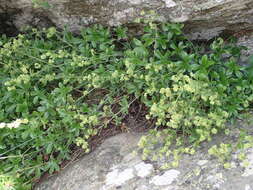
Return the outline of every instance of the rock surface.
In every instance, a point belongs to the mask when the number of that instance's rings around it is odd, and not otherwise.
[[[160,20],[168,20],[174,22],[181,22],[185,23],[187,33],[194,39],[209,39],[220,34],[248,33],[252,33],[253,29],[253,0],[0,0],[0,15],[5,15],[5,21],[0,19],[1,25],[6,21],[19,29],[26,25],[39,26],[44,27],[52,25],[62,28],[67,24],[72,31],[78,31],[80,28],[91,24],[100,23],[113,26],[128,23],[141,16],[140,13],[143,10],[153,10],[157,12]]]
[[[239,151],[232,155],[232,169],[224,169],[222,165],[214,158],[210,157],[207,152],[209,147],[215,143],[224,142],[234,142],[239,132],[239,128],[243,128],[248,130],[249,134],[253,134],[252,124],[238,122],[231,128],[233,130],[229,136],[219,135],[210,143],[205,143],[193,156],[184,155],[178,168],[163,170],[160,169],[162,161],[152,162],[143,161],[138,154],[133,154],[133,151],[137,149],[137,144],[139,139],[142,134],[132,134],[128,133],[118,135],[108,139],[98,148],[93,152],[85,156],[76,162],[71,164],[65,169],[58,174],[51,177],[35,187],[35,190],[118,190],[116,189],[125,190],[253,190],[253,149],[249,149],[246,153],[249,164],[246,168],[241,167],[237,158]]]

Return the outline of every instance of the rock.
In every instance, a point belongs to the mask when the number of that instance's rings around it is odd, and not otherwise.
[[[173,170],[169,170],[164,173],[165,174],[154,176],[150,182],[151,183],[155,184],[157,186],[162,186],[169,185],[177,178],[180,173],[178,170],[177,170],[171,169]]]
[[[52,176],[49,180],[44,183],[40,184],[36,189],[45,190],[82,190],[86,189],[93,190],[102,188],[107,189],[115,187],[122,185],[133,177],[136,177],[134,167],[137,164],[142,162],[138,157],[134,157],[130,159],[126,159],[133,151],[137,144],[141,134],[135,135],[122,134],[118,136],[113,137],[107,140],[98,148],[93,152],[87,155],[78,161],[74,163],[61,172],[58,176]]]
[[[244,56],[245,56],[244,61],[247,61],[248,56],[253,55],[253,31],[252,34],[247,35],[243,36],[241,36],[238,40],[237,44],[243,46],[247,47],[248,48],[247,50],[243,50],[243,52],[242,52]]]
[[[140,163],[136,165],[135,164],[135,168],[137,172],[137,176],[142,177],[142,178],[147,176],[151,174],[153,170],[153,166],[150,164],[146,164],[143,162]]]
[[[253,189],[249,186],[251,185],[246,184],[245,186],[245,190],[251,190]]]
[[[220,189],[222,184],[224,183],[223,174],[221,173],[216,173],[218,174],[208,176],[207,179],[207,181],[209,181],[210,185],[211,183],[213,187],[217,189]]]
[[[230,169],[224,169],[222,164],[208,154],[208,148],[213,145],[223,142],[236,143],[236,136],[238,136],[239,128],[247,129],[251,135],[253,132],[253,127],[242,122],[234,123],[235,127],[231,126],[231,135],[227,136],[221,134],[214,137],[213,141],[204,143],[196,152],[194,155],[183,155],[180,161],[179,168],[164,170],[158,169],[163,165],[164,161],[159,160],[155,162],[150,161],[147,163],[141,160],[141,155],[132,153],[137,150],[137,144],[142,134],[135,134],[127,133],[118,135],[110,138],[104,141],[101,146],[94,151],[74,163],[69,164],[69,166],[55,175],[47,179],[36,185],[35,190],[108,190],[114,190],[118,189],[123,190],[197,190],[251,190],[253,186],[253,174],[251,173],[253,165],[252,158],[253,152],[253,148],[247,150],[246,154],[250,164],[245,168],[240,166],[238,158],[240,151],[235,152],[231,161],[234,166]]]
[[[252,176],[253,174],[253,149],[250,149],[247,155],[248,166],[246,166],[245,170],[242,176],[246,177],[248,176]]]
[[[118,171],[118,169],[116,169],[111,172],[107,174],[106,179],[106,186],[119,186],[123,184],[127,181],[133,178],[134,177],[133,170],[132,168],[128,168],[121,172]]]
[[[202,166],[206,164],[207,162],[208,164],[208,160],[200,160],[196,163],[200,166]]]
[[[46,27],[52,25],[62,28],[67,24],[71,31],[79,31],[81,27],[84,27],[92,24],[99,23],[112,26],[130,23],[139,17],[144,17],[148,15],[140,15],[142,10],[153,10],[157,12],[158,20],[165,20],[175,22],[183,22],[186,26],[185,28],[188,35],[193,39],[203,39],[207,40],[221,34],[239,34],[252,33],[253,27],[253,0],[38,0],[34,1],[30,0],[0,0],[0,15],[4,14],[9,16],[0,22],[11,22],[18,30],[27,25]]]

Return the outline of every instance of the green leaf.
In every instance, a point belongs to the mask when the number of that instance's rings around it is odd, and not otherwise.
[[[144,57],[148,55],[148,53],[146,49],[147,48],[141,47],[137,47],[133,49],[135,50],[134,51],[138,57],[139,56]]]
[[[16,111],[16,112],[23,113],[28,111],[28,108],[26,103],[22,103],[24,104],[17,104]]]
[[[172,40],[173,34],[172,32],[168,32],[167,34],[167,38],[170,42],[171,38]]]
[[[50,142],[48,145],[47,143],[46,152],[47,156],[48,155],[52,152],[53,146],[52,142],[51,144]]]
[[[155,49],[154,54],[157,58],[162,59],[163,57],[162,53],[158,50],[156,50]]]
[[[149,38],[145,40],[145,42],[144,46],[147,47],[153,44],[154,43],[154,39],[153,38]]]
[[[143,46],[142,42],[139,40],[135,38],[134,37],[133,41],[136,46]]]

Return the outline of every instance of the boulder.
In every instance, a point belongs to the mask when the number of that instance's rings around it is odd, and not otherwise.
[[[62,28],[67,24],[71,31],[78,31],[83,27],[97,23],[113,26],[130,23],[139,17],[143,17],[140,12],[151,10],[156,11],[159,20],[164,20],[168,21],[185,23],[185,29],[187,33],[193,39],[200,39],[207,40],[219,35],[228,35],[233,34],[242,35],[253,32],[253,0],[0,0],[0,15],[7,15],[4,21],[1,18],[0,23],[3,27],[3,22],[12,22],[14,28],[20,29],[27,25],[45,27],[53,25]]]
[[[251,134],[253,131],[252,126],[252,122],[248,123],[239,121],[232,126],[230,135],[216,135],[213,141],[204,143],[196,152],[194,155],[185,155],[181,158],[179,167],[163,170],[160,168],[165,162],[169,162],[172,160],[160,159],[156,162],[149,160],[143,161],[140,154],[135,154],[132,152],[138,150],[137,145],[138,141],[143,134],[134,134],[128,133],[117,135],[106,140],[94,151],[75,162],[70,162],[67,167],[58,173],[39,183],[34,190],[118,190],[208,190],[253,190],[253,148],[245,150],[249,165],[242,167],[242,162],[237,158],[241,151],[232,152],[231,169],[223,169],[223,163],[218,162],[217,158],[212,157],[208,154],[208,150],[212,145],[222,143],[230,143],[234,144],[239,135],[239,129],[245,129]]]

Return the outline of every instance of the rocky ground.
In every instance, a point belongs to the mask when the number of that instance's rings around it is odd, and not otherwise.
[[[207,152],[209,147],[214,144],[218,144],[221,142],[230,142],[235,143],[239,134],[239,129],[247,129],[249,134],[253,134],[253,124],[247,120],[239,120],[232,125],[229,125],[232,131],[229,136],[220,134],[215,137],[213,141],[203,144],[194,155],[184,155],[178,168],[163,170],[159,169],[163,163],[160,161],[155,162],[149,161],[143,161],[139,154],[133,154],[133,151],[137,150],[137,144],[139,139],[144,133],[133,134],[131,133],[125,133],[117,135],[106,140],[94,151],[75,162],[72,163],[66,168],[58,174],[50,177],[37,185],[34,190],[125,190],[253,190],[253,149],[248,149],[246,153],[249,164],[246,168],[241,166],[242,165],[238,158],[239,151],[233,153],[231,162],[232,164],[232,169],[224,169],[221,163],[218,162],[216,158],[211,157]]]

